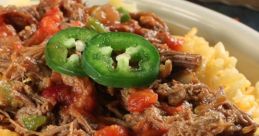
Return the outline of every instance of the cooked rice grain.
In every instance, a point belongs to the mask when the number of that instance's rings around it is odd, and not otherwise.
[[[194,27],[188,34],[184,36],[185,42],[183,46],[184,50],[191,53],[201,54],[203,58],[202,65],[198,70],[197,74],[200,80],[208,85],[213,88],[224,87],[225,92],[227,97],[242,110],[250,114],[258,124],[259,122],[259,81],[255,87],[251,86],[250,81],[241,73],[237,70],[236,66],[237,60],[235,57],[229,56],[229,52],[225,50],[224,46],[221,42],[217,43],[214,47],[211,47],[207,41],[203,38],[196,35],[198,30]]]

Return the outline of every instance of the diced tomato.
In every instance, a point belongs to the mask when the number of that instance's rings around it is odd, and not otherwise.
[[[130,112],[142,112],[147,108],[156,103],[158,99],[158,95],[155,93],[154,93],[152,89],[143,89],[141,90],[136,90],[135,92],[131,93],[128,99],[127,106],[129,107],[127,107]]]
[[[47,16],[42,19],[40,23],[40,32],[44,32],[41,34],[45,34],[43,35],[47,36],[51,35],[59,31],[59,29],[58,25],[59,25],[56,19],[56,15],[54,16]]]
[[[62,20],[61,16],[61,12],[60,12],[59,8],[56,7],[52,9],[47,12],[45,16],[44,16],[40,22],[39,31],[42,32],[43,36],[49,36],[54,34],[60,30],[59,27],[59,25]]]
[[[110,125],[112,126],[107,126],[97,131],[96,132],[94,135],[95,136],[129,136],[127,129],[121,126],[117,125]]]
[[[32,38],[32,40],[28,43],[29,45],[38,44],[45,40],[48,37],[54,34],[60,30],[59,26],[62,20],[62,15],[58,7],[56,7],[51,9],[50,9],[41,20],[39,24],[39,28],[35,33]]]
[[[72,91],[71,92],[71,87],[66,85],[54,85],[56,86],[52,86],[47,88],[43,90],[42,95],[44,97],[48,99],[54,104],[58,103],[56,102],[67,104],[71,104],[69,103],[73,102],[73,96],[74,98]]]
[[[184,40],[179,38],[169,36],[167,37],[166,37],[165,41],[169,48],[176,51],[181,51],[182,50],[182,46],[184,42]]]
[[[174,107],[175,106],[163,105],[162,106],[161,108],[169,115],[173,115],[184,110],[184,105],[181,105]]]

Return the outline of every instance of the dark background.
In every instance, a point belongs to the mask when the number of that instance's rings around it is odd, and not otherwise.
[[[215,10],[219,12],[229,16],[245,24],[258,31],[259,31],[259,11],[252,10],[245,7],[239,6],[229,6],[224,4],[218,3],[206,3],[195,0],[188,0],[195,3],[209,8],[213,10]]]

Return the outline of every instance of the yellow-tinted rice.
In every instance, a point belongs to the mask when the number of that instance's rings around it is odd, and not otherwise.
[[[211,87],[214,88],[224,87],[225,93],[228,99],[234,103],[237,107],[251,115],[256,122],[259,123],[259,82],[253,87],[248,79],[241,73],[236,69],[237,59],[234,57],[230,56],[228,51],[225,50],[224,45],[220,42],[214,46],[210,46],[208,42],[204,38],[197,36],[197,28],[193,28],[189,33],[184,36],[185,42],[183,47],[186,52],[189,52],[202,55],[203,59],[202,66],[198,70],[197,74],[199,79]]]

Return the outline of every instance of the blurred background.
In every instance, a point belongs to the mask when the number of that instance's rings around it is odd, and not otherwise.
[[[236,20],[241,22],[251,27],[259,32],[259,0],[188,0],[192,2],[203,6],[219,12],[231,17]]]

